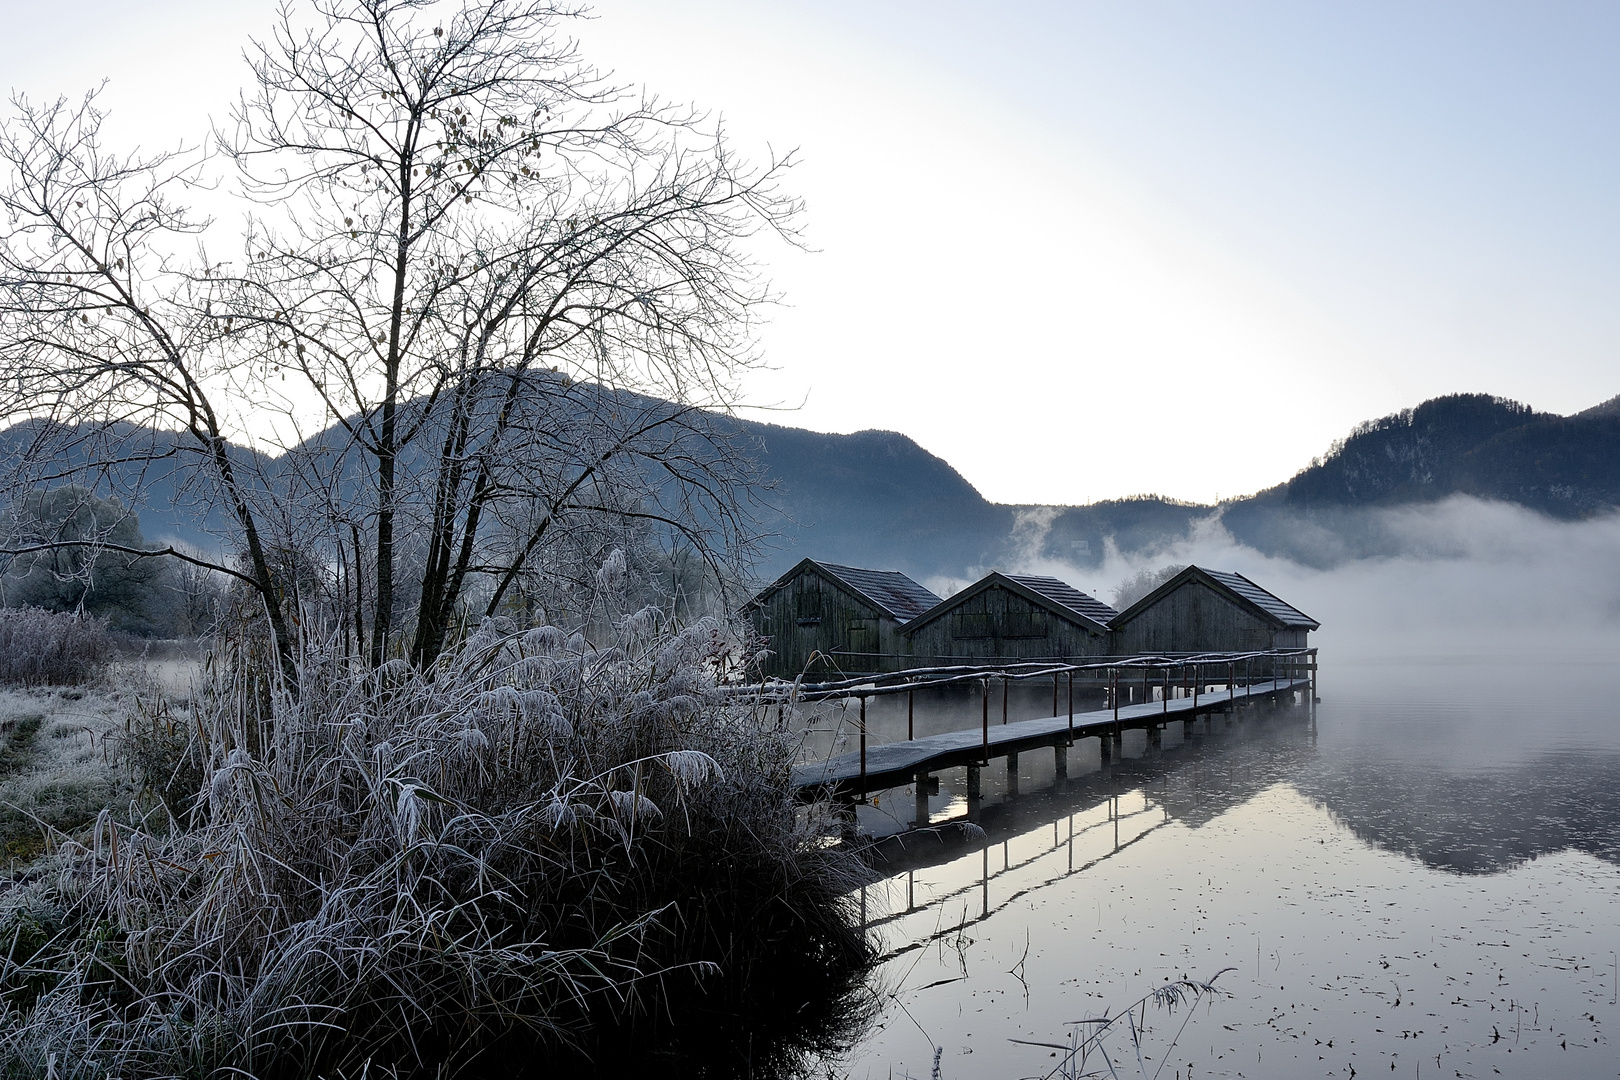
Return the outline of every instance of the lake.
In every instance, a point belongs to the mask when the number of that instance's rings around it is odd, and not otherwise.
[[[1155,755],[1139,732],[1127,735],[1125,761],[1100,769],[1093,739],[1071,750],[1069,781],[1056,785],[1049,753],[1023,755],[1019,798],[999,794],[1000,763],[985,771],[984,834],[883,844],[882,880],[864,891],[865,911],[886,953],[870,984],[883,1004],[875,1025],[837,1068],[855,1078],[930,1077],[936,1064],[945,1080],[1048,1076],[1062,1061],[1055,1049],[1016,1042],[1064,1044],[1075,1021],[1116,1013],[1170,979],[1213,977],[1227,995],[1186,1010],[1146,1009],[1140,1066],[1123,1023],[1105,1043],[1121,1076],[1198,1077],[1620,1077],[1620,1052],[1609,1042],[1620,1021],[1620,664],[1505,658],[1339,662],[1324,655],[1320,709],[1251,713],[1228,728],[1219,718],[1184,741],[1173,723]],[[910,789],[895,790],[860,811],[864,829],[896,833],[914,812]],[[960,769],[929,802],[936,823],[965,812]],[[905,737],[892,708],[871,719],[875,739]],[[977,722],[977,706],[963,702],[955,721]],[[1039,688],[1013,703],[1038,712]]]

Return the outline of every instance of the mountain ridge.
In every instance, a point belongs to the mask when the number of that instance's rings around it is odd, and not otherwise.
[[[1457,494],[1510,502],[1567,521],[1620,508],[1620,396],[1569,416],[1540,412],[1510,399],[1483,394],[1453,394],[1358,425],[1326,454],[1277,485],[1243,498],[1203,504],[1145,495],[1071,506],[1002,504],[989,501],[955,468],[902,433],[877,429],[831,434],[734,417],[717,417],[717,423],[752,440],[770,485],[760,494],[772,518],[762,523],[776,546],[755,570],[766,580],[806,555],[846,564],[897,569],[917,578],[960,577],[1036,555],[1082,567],[1097,567],[1110,546],[1126,553],[1151,552],[1189,534],[1198,523],[1217,515],[1235,538],[1262,551],[1316,566],[1370,554],[1389,554],[1397,540],[1382,533],[1367,510],[1431,502]],[[209,529],[219,527],[217,507],[187,507],[176,482],[164,508],[160,481],[154,503],[140,509],[146,534],[206,546]],[[21,438],[21,425],[0,432],[0,448]]]

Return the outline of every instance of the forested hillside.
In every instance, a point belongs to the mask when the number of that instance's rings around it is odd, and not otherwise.
[[[1514,401],[1482,395],[1453,395],[1428,401],[1412,409],[1360,425],[1321,462],[1315,463],[1278,488],[1256,495],[1258,502],[1280,501],[1292,506],[1366,506],[1425,501],[1459,493],[1514,502],[1562,518],[1578,517],[1620,505],[1620,414],[1613,401],[1570,417],[1536,412]]]
[[[1369,554],[1392,554],[1400,539],[1388,536],[1368,509],[1427,502],[1459,494],[1512,502],[1564,520],[1588,516],[1620,506],[1620,398],[1568,417],[1540,413],[1513,401],[1486,395],[1452,395],[1358,426],[1326,455],[1276,487],[1216,506],[1143,496],[1074,507],[1020,507],[989,502],[949,464],[901,433],[873,430],[841,435],[739,420],[720,421],[734,427],[767,481],[753,512],[770,541],[755,574],[767,579],[803,557],[901,570],[916,577],[965,576],[985,567],[1010,566],[1031,555],[1088,567],[1099,564],[1109,543],[1126,552],[1150,552],[1173,541],[1216,513],[1235,537],[1261,550],[1319,566]],[[174,458],[161,456],[131,467],[131,476],[108,478],[108,491],[119,496],[137,486],[136,468],[145,474],[141,527],[152,540],[176,538],[201,547],[217,545],[224,522],[218,508],[192,504],[170,479]],[[242,465],[274,473],[276,462],[239,450]],[[0,451],[26,437],[26,428],[0,433]],[[174,453],[161,435],[151,446]]]

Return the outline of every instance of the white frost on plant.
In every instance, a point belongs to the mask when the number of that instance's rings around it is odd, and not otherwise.
[[[662,811],[651,799],[631,791],[615,790],[608,794],[616,813],[623,819],[634,820],[656,819],[662,817]]]
[[[711,779],[723,779],[724,775],[718,763],[709,755],[701,751],[687,749],[669,752],[663,756],[662,761],[683,789],[704,783]]]
[[[479,694],[478,705],[481,712],[496,722],[507,722],[523,714],[523,695],[511,685],[501,685]]]
[[[553,652],[562,648],[568,638],[565,632],[554,626],[547,625],[534,628],[525,632],[520,640],[523,650],[532,654],[540,654]]]
[[[489,748],[489,738],[479,729],[471,725],[461,728],[456,737],[458,747],[463,754],[473,756],[481,754]]]
[[[572,804],[554,796],[550,802],[540,810],[537,816],[541,824],[554,832],[564,831],[573,828],[577,822],[577,814]]]
[[[574,735],[574,729],[567,719],[557,696],[549,691],[536,689],[518,692],[519,709],[525,722],[531,725],[548,739],[566,739]]]
[[[597,589],[604,594],[615,595],[622,592],[627,579],[627,561],[622,549],[614,548],[605,559],[596,575]]]
[[[214,798],[219,799],[224,798],[229,792],[236,772],[251,767],[251,758],[244,749],[236,748],[230,751],[224,764],[214,772],[210,780],[210,790]]]
[[[406,783],[401,785],[395,808],[395,822],[402,848],[409,848],[415,844],[420,833],[423,816],[422,802],[418,795],[418,785]]]

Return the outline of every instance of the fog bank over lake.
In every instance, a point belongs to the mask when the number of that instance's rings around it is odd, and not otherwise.
[[[1311,642],[1322,649],[1324,664],[1399,657],[1428,659],[1525,656],[1589,659],[1612,657],[1620,647],[1620,514],[1564,523],[1512,504],[1455,495],[1442,501],[1360,511],[1364,528],[1394,540],[1402,555],[1349,560],[1324,570],[1263,553],[1236,540],[1213,514],[1196,525],[1190,535],[1146,552],[1125,554],[1109,542],[1100,567],[1085,567],[1040,555],[1051,518],[1035,511],[1021,515],[1010,572],[1051,574],[1107,602],[1121,582],[1141,571],[1178,563],[1241,572],[1323,623]],[[924,583],[943,595],[963,586],[969,578],[932,578]],[[1327,556],[1335,550],[1336,538],[1325,532],[1317,539]]]

